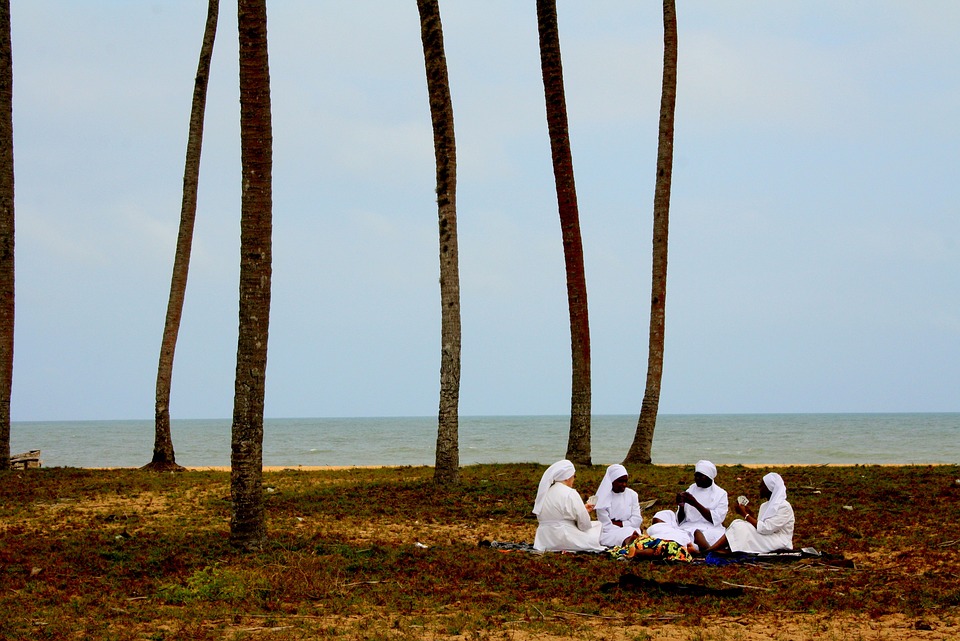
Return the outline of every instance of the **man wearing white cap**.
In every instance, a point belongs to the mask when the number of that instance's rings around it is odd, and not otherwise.
[[[538,489],[533,511],[537,516],[539,523],[534,542],[534,549],[541,551],[600,551],[604,550],[599,541],[601,524],[591,519],[582,499],[573,486],[575,474],[575,466],[569,460],[561,460],[552,465],[543,473]]]
[[[717,467],[708,460],[699,460],[695,466],[694,481],[687,491],[677,494],[677,517],[680,528],[695,537],[697,531],[701,532],[708,545],[713,545],[725,532],[723,523],[728,511],[728,494],[713,481],[717,475]]]
[[[622,546],[625,539],[641,532],[642,518],[638,494],[627,486],[629,479],[626,468],[618,463],[608,467],[597,492],[595,509],[598,520],[601,524],[600,544],[607,547]]]

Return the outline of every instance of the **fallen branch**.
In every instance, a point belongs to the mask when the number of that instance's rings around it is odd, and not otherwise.
[[[562,610],[558,610],[554,612],[562,614],[566,614],[585,617],[606,619],[619,620],[623,620],[623,617],[615,616],[596,615],[592,614],[569,611]]]
[[[370,581],[362,581],[343,584],[341,587],[349,587],[359,585],[370,584],[389,583],[389,581],[372,580]]]
[[[753,589],[757,590],[768,591],[768,592],[773,591],[771,588],[767,588],[758,586],[753,586],[733,583],[725,581],[722,581],[722,583],[733,587],[737,587],[747,589]]]
[[[242,618],[265,619],[290,620],[291,619],[315,619],[319,620],[328,618],[327,616],[321,615],[291,614],[254,614],[246,613],[238,616]]]

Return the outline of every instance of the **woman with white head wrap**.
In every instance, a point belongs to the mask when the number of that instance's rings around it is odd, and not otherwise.
[[[624,466],[616,464],[608,467],[596,495],[597,499],[595,507],[597,518],[601,525],[600,544],[608,547],[621,546],[626,538],[641,532],[642,518],[638,494],[627,486],[629,478]]]
[[[679,527],[695,538],[697,530],[701,532],[708,545],[715,543],[724,533],[723,523],[728,511],[728,493],[714,482],[717,475],[717,467],[708,460],[699,460],[695,466],[694,483],[685,491],[677,495],[677,516]]]
[[[792,549],[795,518],[792,506],[786,499],[786,489],[782,477],[776,473],[769,473],[763,477],[760,486],[760,497],[769,499],[760,506],[756,519],[746,507],[738,502],[734,509],[744,518],[734,520],[721,538],[706,551],[727,549],[738,552],[760,553]]]
[[[600,551],[604,548],[599,543],[600,523],[592,521],[580,495],[573,488],[575,473],[575,466],[569,460],[562,460],[552,465],[544,472],[539,485],[533,511],[537,516],[539,523],[534,542],[534,549],[541,551]]]
[[[652,523],[647,529],[647,536],[658,539],[669,541],[674,541],[685,547],[687,547],[693,544],[693,537],[687,532],[680,529],[675,512],[671,510],[661,510],[654,514]]]

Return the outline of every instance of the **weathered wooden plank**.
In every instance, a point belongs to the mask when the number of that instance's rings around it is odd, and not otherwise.
[[[31,450],[31,451],[13,455],[10,458],[10,465],[11,469],[20,469],[39,468],[42,466],[42,462],[40,458],[41,450]]]

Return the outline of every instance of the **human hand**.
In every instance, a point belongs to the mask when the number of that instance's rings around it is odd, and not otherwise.
[[[691,494],[687,490],[681,493],[683,498],[683,502],[691,505],[695,507],[699,507],[700,505],[698,500]]]

